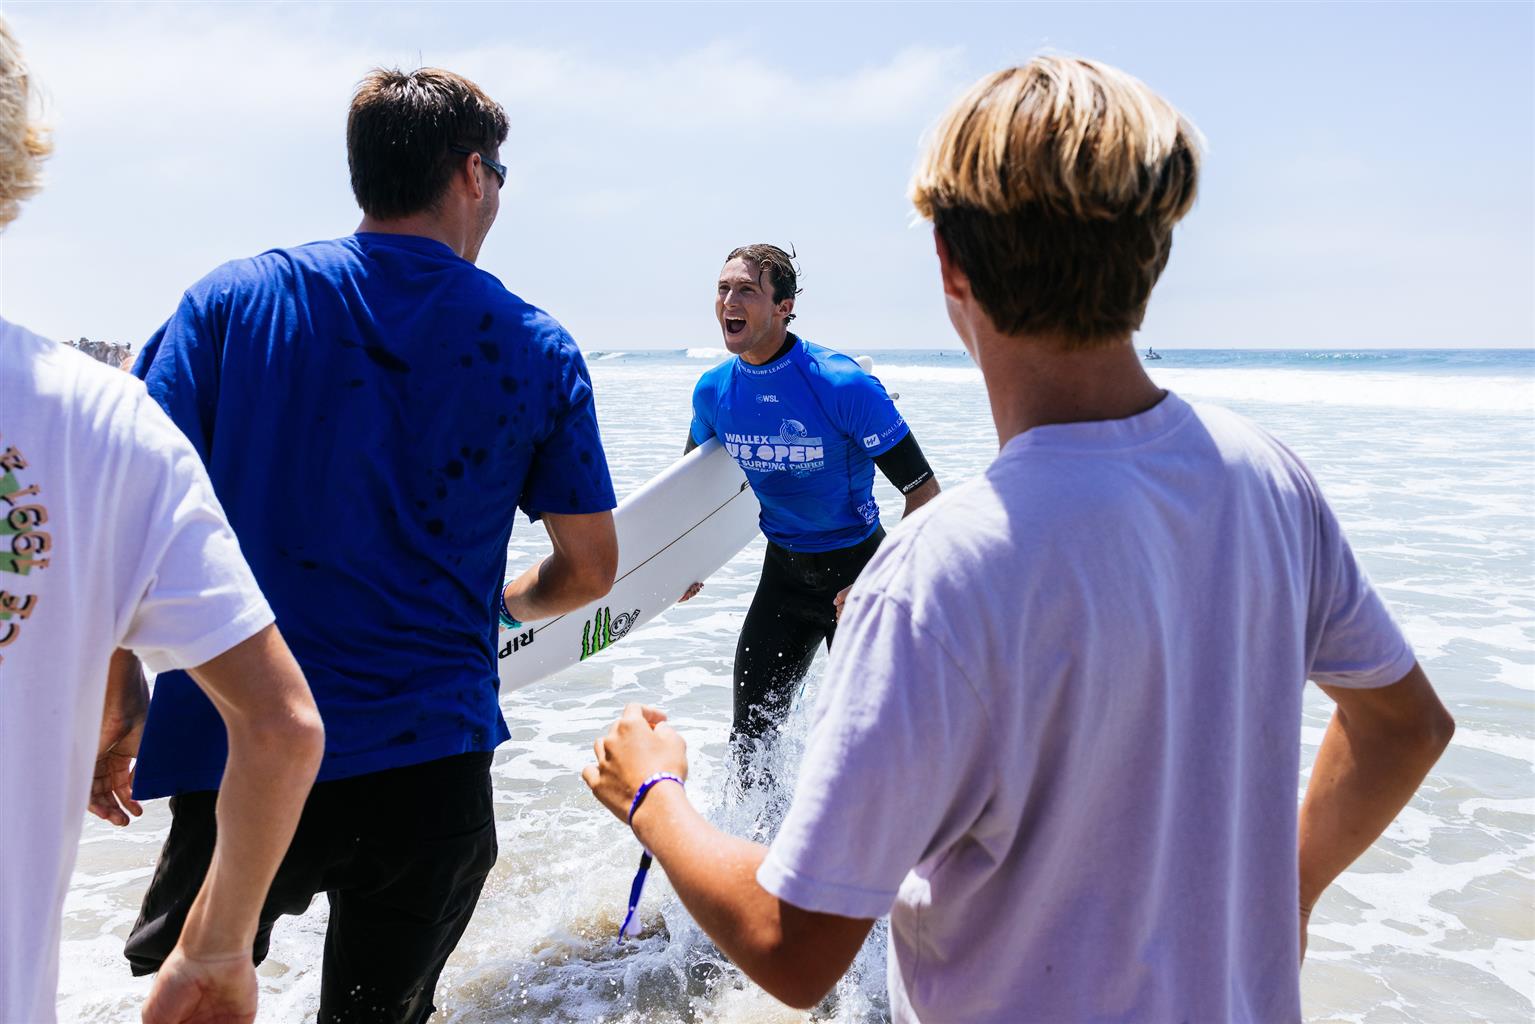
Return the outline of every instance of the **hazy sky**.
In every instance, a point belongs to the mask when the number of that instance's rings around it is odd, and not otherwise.
[[[1210,142],[1199,203],[1180,231],[1140,341],[1166,347],[1535,345],[1535,5],[794,5],[200,5],[111,6],[13,3],[0,7],[27,52],[56,132],[48,185],[0,243],[0,311],[44,334],[140,342],[170,313],[184,288],[223,260],[351,231],[358,219],[345,172],[344,119],[351,88],[370,66],[436,64],[471,76],[507,107],[514,128],[501,156],[512,168],[500,216],[479,262],[515,292],[559,316],[588,350],[717,345],[712,284],[725,251],[750,240],[795,245],[805,270],[797,326],[807,338],[848,349],[957,346],[943,313],[928,227],[914,224],[905,189],[921,136],[962,88],[984,73],[1048,49],[1103,59],[1142,78],[1192,117]]]

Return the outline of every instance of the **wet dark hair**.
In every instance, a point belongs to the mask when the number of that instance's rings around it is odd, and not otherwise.
[[[725,263],[738,258],[747,261],[758,269],[759,274],[766,273],[772,285],[772,298],[775,303],[797,296],[801,290],[797,285],[799,269],[794,262],[797,257],[792,245],[789,253],[771,244],[758,243],[735,248],[726,256]],[[791,313],[785,317],[785,323],[791,322],[796,315]]]
[[[407,73],[397,69],[376,68],[362,80],[353,96],[347,120],[347,146],[352,190],[361,209],[372,218],[396,219],[439,207],[454,172],[466,157],[452,148],[459,147],[488,156],[505,141],[510,127],[505,111],[469,79],[441,69],[423,68]]]

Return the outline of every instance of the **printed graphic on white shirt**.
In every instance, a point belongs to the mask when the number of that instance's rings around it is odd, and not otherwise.
[[[806,426],[795,418],[781,421],[780,432],[777,436],[750,434],[724,433],[724,447],[743,469],[761,472],[786,472],[807,473],[825,468],[824,438],[808,436]]]
[[[22,487],[16,476],[17,471],[27,470],[27,461],[18,449],[11,445],[0,452],[0,502],[4,502],[4,518],[0,520],[0,543],[8,542],[9,551],[0,547],[0,571],[26,577],[33,569],[45,569],[49,563],[48,554],[51,549],[51,533],[37,528],[48,523],[48,510],[40,503],[38,483]],[[0,582],[0,648],[5,648],[18,638],[24,620],[30,617],[37,603],[37,595],[21,592],[11,593],[10,586],[24,587],[20,580],[13,584]],[[0,651],[0,663],[5,659]]]

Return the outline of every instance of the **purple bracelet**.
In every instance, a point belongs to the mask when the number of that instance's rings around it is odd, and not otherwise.
[[[684,779],[675,774],[667,772],[658,772],[644,780],[638,788],[632,802],[628,813],[627,822],[632,830],[632,820],[634,814],[651,788],[661,781],[673,781],[685,787]]]
[[[625,918],[621,924],[617,941],[621,944],[633,920],[642,895],[646,878],[653,859],[649,851],[643,849],[638,869],[632,882]],[[648,792],[654,785],[662,781],[673,781],[685,787],[685,781],[675,773],[661,772],[648,777],[638,788],[630,808],[627,819],[631,829],[633,815]]]

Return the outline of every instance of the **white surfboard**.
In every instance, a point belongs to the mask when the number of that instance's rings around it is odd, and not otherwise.
[[[498,631],[498,672],[503,692],[528,685],[602,652],[676,602],[691,583],[706,580],[757,535],[760,506],[738,464],[714,438],[687,454],[622,501],[614,513],[620,558],[614,586],[605,598],[562,616]]]
[[[713,438],[680,459],[619,503],[614,515],[619,548],[619,563],[614,585],[607,596],[569,614],[498,632],[498,673],[503,693],[531,684],[602,652],[672,605],[693,582],[706,580],[759,533],[760,506],[738,464]],[[872,358],[863,354],[855,359],[866,373],[872,372]]]

